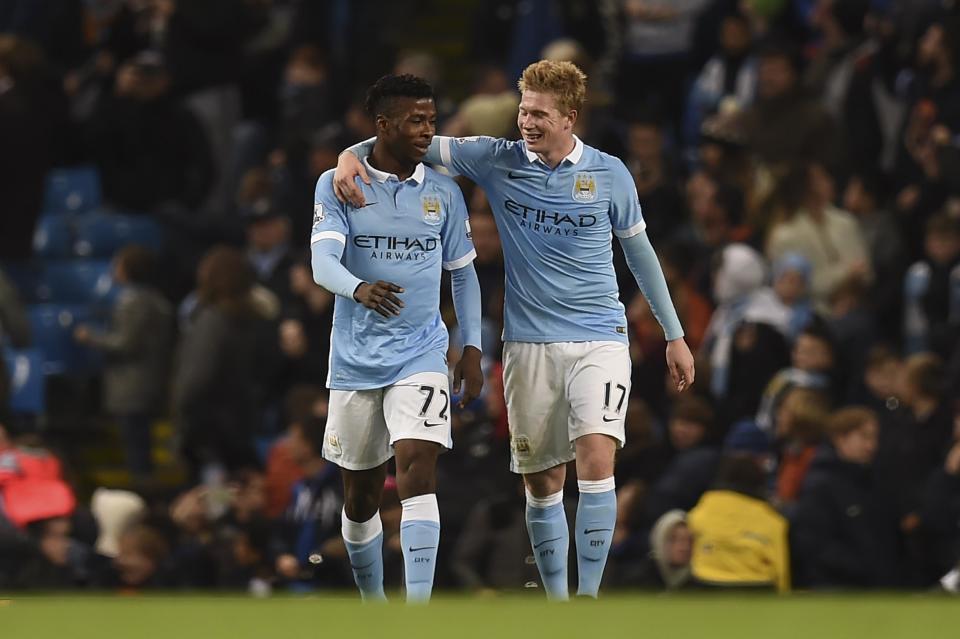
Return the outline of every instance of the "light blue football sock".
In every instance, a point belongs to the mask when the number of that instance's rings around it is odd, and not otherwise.
[[[578,595],[597,598],[611,544],[617,516],[617,501],[615,489],[614,477],[603,480],[595,481],[578,481],[580,496],[577,510],[575,535],[578,567]]]
[[[562,491],[544,498],[537,498],[527,491],[526,520],[531,546],[547,596],[551,600],[563,601],[568,599],[568,563],[569,533],[563,505],[563,495]]]
[[[401,520],[401,539],[404,561],[407,603],[427,603],[431,596],[435,572],[435,567],[440,537],[440,529],[439,512],[435,494],[414,496],[400,502],[403,508]]]
[[[367,522],[357,523],[349,519],[344,511],[342,515],[342,532],[355,581],[364,601],[386,601],[383,583],[383,555],[382,550],[383,534],[379,511]]]

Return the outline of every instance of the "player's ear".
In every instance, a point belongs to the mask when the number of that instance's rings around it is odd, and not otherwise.
[[[578,112],[575,108],[569,111],[568,116],[569,121],[572,129],[576,123],[578,116]]]
[[[382,114],[377,114],[375,121],[376,130],[378,134],[386,131],[389,127],[390,120],[386,115]]]

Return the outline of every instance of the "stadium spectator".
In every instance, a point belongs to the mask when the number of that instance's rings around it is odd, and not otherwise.
[[[0,154],[0,191],[4,194],[5,214],[0,217],[0,259],[28,259],[32,254],[32,239],[36,221],[41,212],[45,175],[54,162],[63,161],[55,149],[68,136],[62,128],[67,120],[64,97],[46,84],[48,72],[44,51],[28,40],[0,32],[0,139],[4,140]]]
[[[730,244],[723,249],[715,272],[713,291],[717,304],[701,350],[701,357],[709,360],[710,392],[719,405],[722,420],[727,423],[755,415],[762,393],[770,378],[789,361],[789,353],[786,335],[789,330],[789,311],[766,284],[767,267],[759,253],[745,244]]]
[[[221,464],[231,469],[257,463],[252,447],[252,438],[258,427],[262,409],[264,380],[270,377],[274,333],[269,323],[260,316],[251,299],[255,276],[241,252],[219,246],[208,253],[198,268],[198,304],[189,327],[181,337],[175,378],[174,407],[181,433],[183,450],[194,477],[198,477],[203,466]]]
[[[818,449],[824,438],[823,426],[829,414],[830,403],[827,396],[819,391],[801,387],[792,387],[785,395],[777,411],[774,430],[775,440],[780,451],[780,460],[778,465],[775,490],[777,502],[781,507],[796,503],[801,488]]]
[[[691,574],[699,585],[714,589],[774,589],[780,593],[790,591],[791,583],[787,520],[765,501],[766,474],[757,458],[749,453],[728,453],[721,464],[715,487],[705,493],[686,518],[693,538]]]
[[[293,423],[288,430],[288,440],[293,460],[305,475],[294,487],[290,504],[280,521],[272,543],[276,575],[290,588],[296,591],[311,590],[316,588],[345,587],[351,585],[352,579],[347,553],[340,532],[340,523],[343,500],[338,468],[321,457],[326,420],[309,416],[302,421]]]
[[[719,49],[705,64],[694,81],[687,99],[684,126],[684,137],[687,144],[692,145],[698,141],[704,119],[718,110],[725,98],[733,98],[738,108],[746,108],[752,103],[756,89],[757,77],[757,63],[751,52],[753,36],[750,23],[746,16],[737,12],[732,12],[722,18],[719,27]]]
[[[904,280],[904,296],[903,329],[906,349],[909,354],[928,350],[940,353],[948,352],[956,342],[960,320],[960,238],[960,222],[945,212],[931,218],[926,227],[923,259],[910,266]]]
[[[848,278],[860,278],[869,283],[872,278],[867,247],[857,221],[848,213],[832,205],[836,195],[834,180],[823,164],[798,164],[791,169],[783,179],[779,195],[783,218],[771,228],[766,248],[767,257],[775,263],[789,252],[799,253],[809,260],[812,268],[810,293],[816,309],[821,312],[826,310],[831,292]]]
[[[890,281],[900,279],[904,264],[904,242],[892,212],[883,205],[884,200],[878,177],[864,172],[850,176],[843,192],[842,208],[856,217],[865,241],[875,279],[869,290],[869,308],[877,318],[883,334],[887,339],[893,339],[901,332],[895,313],[900,309],[902,290],[885,285]]]
[[[942,466],[936,468],[930,476],[924,489],[919,516],[924,542],[927,546],[926,561],[921,575],[923,585],[929,585],[931,576],[936,579],[954,567],[960,559],[960,416],[954,414],[953,438]]]
[[[904,363],[897,385],[897,393],[901,406],[900,410],[888,414],[880,422],[880,438],[875,463],[878,479],[900,521],[900,527],[905,539],[906,565],[906,584],[917,585],[930,580],[922,577],[924,559],[929,549],[923,538],[919,513],[924,488],[931,474],[942,464],[945,452],[950,448],[953,428],[953,403],[948,401],[943,388],[944,366],[940,358],[932,354],[920,354],[909,357]]]
[[[839,161],[842,156],[842,137],[838,136],[836,123],[817,101],[806,94],[799,81],[800,67],[798,54],[790,44],[783,41],[777,43],[769,42],[757,51],[758,65],[757,92],[755,102],[745,112],[744,121],[747,144],[763,162],[776,166],[800,160],[825,162],[830,163]]]
[[[813,308],[809,298],[811,267],[810,261],[800,253],[786,253],[773,264],[773,289],[782,303],[790,309],[789,337],[793,342],[813,318]]]
[[[712,485],[720,460],[720,454],[713,444],[714,412],[707,400],[696,396],[680,399],[675,405],[668,422],[669,444],[674,454],[662,474],[651,487],[643,505],[643,522],[649,527],[666,512],[673,509],[688,510],[694,506],[699,498]]]
[[[101,171],[105,201],[118,208],[136,212],[153,212],[159,205],[172,202],[193,210],[202,204],[213,184],[214,172],[209,145],[205,134],[196,118],[171,96],[171,77],[164,60],[154,53],[144,52],[122,63],[118,68],[113,93],[102,97],[87,125],[87,142],[91,155]]]
[[[253,168],[243,176],[237,199],[240,217],[245,222],[247,259],[254,271],[258,282],[276,296],[282,307],[291,301],[291,287],[290,268],[294,264],[290,245],[291,219],[280,209],[274,181],[269,171],[264,168]]]
[[[650,531],[649,552],[638,565],[624,565],[617,573],[617,583],[623,587],[672,591],[682,589],[688,586],[691,578],[690,565],[693,544],[690,530],[688,526],[686,513],[680,510],[671,510],[661,516]]]
[[[826,323],[817,318],[803,329],[794,343],[791,356],[791,366],[776,373],[772,378],[764,391],[756,417],[756,424],[762,430],[772,435],[775,427],[774,423],[779,407],[787,392],[796,387],[819,390],[831,397],[835,395],[837,390],[837,367],[836,342]]]
[[[155,289],[156,258],[152,252],[140,246],[130,245],[121,250],[114,259],[113,280],[122,289],[113,308],[110,327],[105,332],[83,324],[75,328],[75,341],[105,353],[106,361],[104,372],[104,410],[118,421],[125,444],[127,466],[133,477],[141,481],[150,477],[153,467],[151,456],[151,429],[153,421],[165,409],[168,396],[174,322],[172,305]]]
[[[899,528],[895,510],[874,479],[871,466],[876,455],[878,442],[878,426],[875,414],[866,408],[843,408],[830,417],[826,429],[830,444],[818,451],[802,487],[796,511],[791,522],[791,546],[796,569],[795,584],[815,588],[879,588],[896,586],[899,580]]]

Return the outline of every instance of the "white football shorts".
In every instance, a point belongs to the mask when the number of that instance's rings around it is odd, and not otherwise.
[[[381,465],[393,456],[393,444],[400,439],[413,439],[435,442],[447,449],[452,449],[450,392],[448,375],[436,372],[426,372],[413,375],[385,388],[368,390],[330,390],[329,409],[322,453],[324,458],[347,470],[368,470]]]
[[[593,341],[548,343],[507,342],[504,346],[504,385],[511,439],[511,471],[523,474],[539,472],[575,459],[575,439],[588,434],[604,434],[616,439],[620,448],[625,442],[624,420],[630,392],[631,364],[628,346],[620,342]]]

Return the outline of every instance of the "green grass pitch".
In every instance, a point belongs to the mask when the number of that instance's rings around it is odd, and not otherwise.
[[[431,639],[435,637],[499,639],[517,638],[582,639],[646,638],[747,639],[918,639],[960,636],[960,598],[929,595],[855,596],[794,595],[789,597],[714,594],[689,596],[615,595],[598,600],[551,604],[535,596],[508,596],[489,598],[437,597],[429,606],[410,608],[398,603],[366,606],[347,596],[248,598],[198,595],[154,596],[8,595],[0,596],[0,639],[203,639],[396,638]]]

